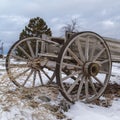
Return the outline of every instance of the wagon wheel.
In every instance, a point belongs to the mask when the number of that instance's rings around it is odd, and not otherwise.
[[[31,88],[45,85],[53,81],[53,80],[55,76],[54,69],[56,65],[55,58],[52,57],[53,53],[50,53],[48,46],[48,45],[52,45],[54,46],[58,45],[58,44],[50,40],[43,40],[42,38],[32,37],[31,38],[27,38],[16,42],[10,49],[7,56],[6,61],[6,69],[9,77],[12,82],[19,87]],[[55,57],[55,54],[54,55]]]
[[[61,50],[59,55],[58,56],[56,68],[56,74],[57,82],[60,87],[60,90],[63,96],[69,101],[73,103],[76,101],[80,100],[86,102],[90,102],[100,97],[104,91],[107,85],[110,78],[111,72],[111,57],[109,49],[104,39],[97,34],[92,32],[82,32],[75,35],[69,40],[65,43]],[[63,71],[67,71],[68,75]]]

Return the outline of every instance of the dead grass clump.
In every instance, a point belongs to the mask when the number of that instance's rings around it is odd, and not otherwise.
[[[33,100],[31,101],[29,101],[27,105],[33,108],[38,108],[40,103],[37,102]]]

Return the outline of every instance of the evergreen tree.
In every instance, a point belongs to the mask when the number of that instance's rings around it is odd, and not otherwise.
[[[51,30],[49,30],[51,29],[47,27],[49,26],[47,26],[45,21],[41,18],[39,17],[34,18],[30,19],[29,23],[26,27],[25,25],[25,29],[22,29],[24,30],[20,33],[19,40],[21,40],[28,37],[41,37],[43,33],[44,34],[47,34],[45,35],[51,36],[52,34]]]
[[[51,30],[50,29],[46,24],[46,23],[42,18],[38,17],[30,19],[29,24],[26,26],[25,27],[20,34],[19,39],[20,40],[30,37],[42,37],[42,34],[47,34],[45,35],[51,36],[52,34]],[[26,42],[24,42],[19,45],[22,47],[29,55],[30,53],[28,46]],[[15,53],[17,56],[21,56],[25,58],[26,58],[25,54],[18,48],[16,48]],[[32,48],[35,54],[36,41],[34,40],[32,40],[31,43],[30,42]],[[39,47],[40,49],[40,46]]]

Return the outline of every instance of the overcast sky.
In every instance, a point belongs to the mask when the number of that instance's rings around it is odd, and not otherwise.
[[[43,18],[51,29],[53,33],[53,36],[60,36],[62,35],[61,28],[67,23],[71,23],[69,22],[73,19],[77,19],[77,21],[79,25],[79,30],[81,31],[85,31],[90,30],[96,32],[101,35],[104,36],[116,38],[120,38],[120,0],[0,0],[0,39],[4,42],[4,46],[5,50],[6,52],[12,44],[16,41],[17,41],[19,37],[19,33],[24,29],[25,25],[27,25],[30,19],[38,16],[39,17]]]

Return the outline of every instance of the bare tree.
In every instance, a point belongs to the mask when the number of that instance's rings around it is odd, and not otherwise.
[[[78,30],[79,26],[77,22],[77,21],[76,17],[75,19],[73,19],[72,18],[71,23],[67,23],[66,25],[62,27],[62,29],[65,33],[66,31],[69,32],[78,32]]]

